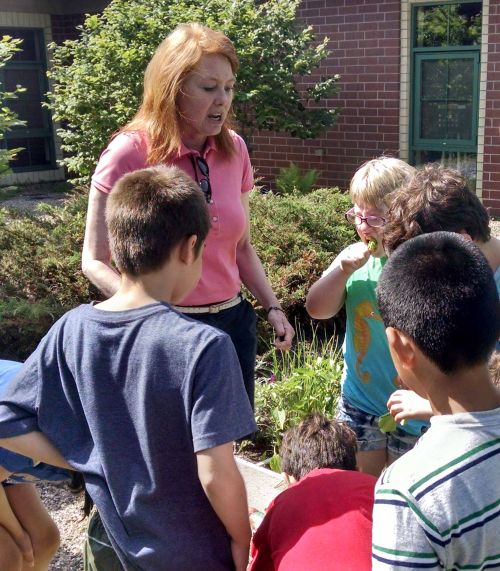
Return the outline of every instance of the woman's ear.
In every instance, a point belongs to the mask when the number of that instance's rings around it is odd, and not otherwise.
[[[464,230],[459,231],[461,232],[457,232],[462,236],[468,241],[469,241],[473,242],[473,238],[471,237],[469,233]]]

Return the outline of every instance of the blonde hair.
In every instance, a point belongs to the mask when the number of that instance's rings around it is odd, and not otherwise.
[[[388,195],[392,192],[399,189],[405,181],[413,175],[415,169],[402,160],[395,158],[382,156],[382,157],[365,162],[355,173],[350,183],[350,195],[353,203],[366,206],[367,205],[377,207],[389,206],[389,199]]]
[[[146,133],[149,142],[148,155],[148,164],[158,164],[174,156],[181,145],[181,139],[177,106],[177,100],[186,76],[194,69],[204,55],[222,55],[229,60],[233,74],[237,72],[239,63],[233,43],[224,34],[197,23],[178,25],[163,41],[156,50],[145,71],[143,97],[141,104],[135,116],[121,131],[138,131]],[[228,156],[234,151],[234,145],[229,131],[231,119],[226,119],[221,131],[215,138],[222,154]]]
[[[497,350],[495,350],[492,355],[489,361],[489,368],[490,378],[492,383],[496,388],[500,390],[500,352]]]

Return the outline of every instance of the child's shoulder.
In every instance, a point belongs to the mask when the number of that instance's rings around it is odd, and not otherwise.
[[[117,332],[122,328],[131,330],[131,324],[143,322],[141,327],[150,331],[151,339],[158,338],[175,337],[179,339],[189,339],[199,343],[202,338],[206,343],[214,340],[229,337],[224,332],[212,326],[195,320],[177,311],[165,302],[158,302],[137,308],[111,311],[99,308],[94,301],[88,304],[83,304],[68,311],[53,325],[49,333],[66,335],[80,329],[84,329],[90,326],[100,329],[110,327],[114,328]]]
[[[211,325],[204,323],[192,318],[185,314],[180,313],[171,308],[170,312],[166,317],[172,324],[188,338],[190,343],[198,344],[202,339],[205,345],[215,342],[230,342],[230,336],[223,331]]]

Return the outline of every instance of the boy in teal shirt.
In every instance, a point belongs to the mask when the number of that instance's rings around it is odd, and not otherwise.
[[[422,423],[412,422],[404,426],[399,426],[390,434],[383,433],[378,426],[378,418],[387,413],[387,401],[391,393],[398,387],[397,376],[389,351],[383,323],[378,312],[375,290],[379,278],[387,259],[382,240],[391,193],[397,190],[412,174],[414,169],[399,159],[383,157],[366,162],[355,174],[350,185],[350,193],[354,206],[346,214],[347,220],[355,225],[361,241],[348,247],[339,254],[317,283],[313,285],[307,297],[306,306],[310,315],[320,320],[335,316],[345,304],[347,317],[346,332],[343,346],[344,364],[341,395],[338,407],[337,418],[346,422],[356,433],[358,441],[357,461],[361,471],[378,476],[386,464],[390,463],[412,447],[421,433]]]

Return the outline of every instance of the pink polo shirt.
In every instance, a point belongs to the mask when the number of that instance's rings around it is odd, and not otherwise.
[[[241,281],[236,260],[236,247],[246,228],[245,214],[241,200],[241,193],[248,192],[254,185],[253,174],[246,145],[240,136],[231,131],[236,151],[229,159],[218,154],[215,140],[210,137],[202,155],[209,164],[213,203],[208,205],[212,225],[203,252],[203,266],[201,279],[196,288],[182,301],[180,305],[204,305],[219,302],[234,297],[240,289]],[[115,183],[122,175],[135,170],[147,167],[147,141],[144,135],[135,132],[118,134],[102,153],[92,179],[92,184],[101,192],[110,193]],[[190,155],[196,156],[200,154],[181,145],[178,155],[170,164],[177,166],[195,179],[195,174]],[[198,171],[198,178],[203,178],[202,174]]]

